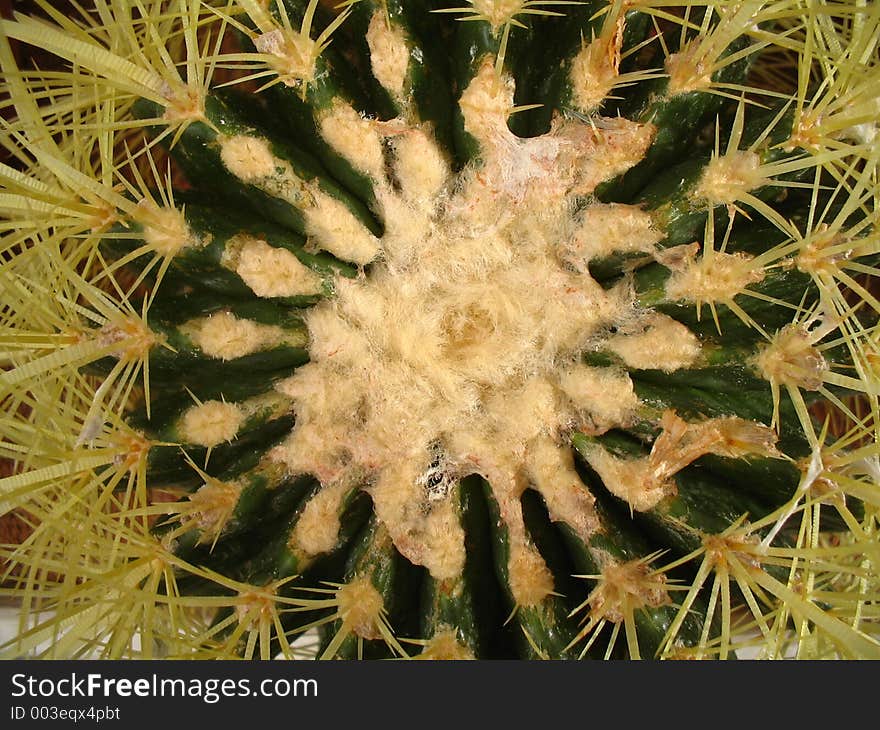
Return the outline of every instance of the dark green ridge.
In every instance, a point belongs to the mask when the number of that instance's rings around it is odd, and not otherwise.
[[[760,332],[742,319],[724,302],[714,302],[717,324],[709,302],[703,302],[699,309],[695,302],[669,300],[664,289],[671,273],[669,269],[659,263],[652,263],[636,271],[633,277],[639,305],[652,308],[677,320],[686,326],[703,341],[716,342],[723,347],[746,347],[766,341]],[[806,310],[818,300],[818,291],[810,277],[791,267],[778,267],[767,270],[762,280],[748,286],[746,291],[734,297],[734,303],[769,333],[773,333],[790,322],[801,304]],[[758,297],[774,297],[775,303]]]
[[[303,588],[320,585],[325,581],[341,580],[352,542],[366,521],[370,510],[370,501],[365,492],[355,492],[345,503],[341,511],[341,527],[336,547],[330,553],[310,558],[294,555],[286,544],[308,500],[321,488],[315,479],[305,478],[286,479],[269,491],[259,510],[250,510],[248,519],[233,533],[223,534],[214,542],[199,542],[201,535],[197,527],[176,538],[173,547],[175,554],[194,565],[198,565],[244,583],[259,586],[286,579],[281,595],[314,598],[318,595]],[[301,611],[287,618],[285,624],[288,629],[303,625],[321,615],[315,611]],[[153,530],[160,536],[166,533],[177,524],[172,521],[158,524]],[[197,585],[202,583],[201,578],[189,579]]]
[[[149,314],[155,317],[155,310],[163,308],[163,300],[172,299],[164,308],[175,313],[180,313],[179,296],[182,290],[199,296],[213,294],[218,301],[211,311],[224,306],[230,301],[258,300],[256,296],[237,274],[221,264],[228,242],[238,236],[245,236],[264,241],[273,247],[286,249],[295,255],[299,261],[323,278],[324,294],[332,292],[331,277],[338,274],[352,278],[357,268],[324,252],[307,251],[303,236],[259,217],[247,209],[223,207],[189,191],[174,190],[175,205],[182,211],[195,243],[188,242],[171,257]],[[119,260],[146,246],[142,224],[132,223],[127,226],[117,225],[105,234],[101,242],[101,253],[113,260]],[[140,275],[152,263],[152,268],[142,280],[147,288],[156,289],[159,266],[153,264],[156,253],[146,249],[143,254],[126,262],[126,268]],[[309,295],[274,299],[278,303],[293,306],[309,306],[321,297]],[[187,317],[173,316],[171,321],[182,322]],[[191,312],[189,318],[196,316],[201,312]],[[141,295],[134,291],[135,300]]]
[[[792,473],[791,461],[760,458],[757,472],[747,475],[730,468],[732,464],[749,462],[707,455],[673,475],[676,491],[649,510],[634,513],[625,502],[610,493],[584,456],[581,461],[587,482],[591,484],[597,500],[609,500],[620,515],[629,514],[629,522],[647,538],[665,546],[670,552],[669,560],[700,550],[705,538],[720,534],[742,519],[746,525],[766,516],[788,501],[797,485],[799,476]],[[596,438],[577,433],[572,440],[578,454],[589,442],[599,443],[610,452],[624,458],[647,455],[647,446],[626,432],[613,431]],[[797,526],[796,522],[776,535],[773,545],[782,547],[791,545]],[[761,568],[782,581],[786,577],[787,569],[769,562]],[[688,582],[692,582],[694,566],[683,566],[673,574]],[[731,590],[740,602],[744,599],[735,583]],[[767,535],[770,527],[754,532],[758,536]],[[705,615],[705,595],[698,604]],[[762,475],[770,478],[768,484],[757,481]],[[703,594],[708,594],[708,587],[704,587]],[[708,463],[716,468],[707,468]]]
[[[280,380],[291,375],[296,368],[308,362],[308,353],[304,348],[282,346],[268,349],[228,361],[222,361],[204,357],[198,350],[192,350],[175,353],[160,347],[151,351],[149,358],[149,371],[151,394],[157,394],[161,391],[164,398],[170,393],[183,394],[188,390],[200,400],[223,399],[230,401],[240,401],[268,391]],[[106,376],[118,362],[116,358],[106,357],[84,366],[83,371],[93,375]]]
[[[708,216],[712,215],[716,238],[721,239],[729,223],[728,207],[722,204],[713,205],[695,195],[706,167],[712,158],[711,150],[698,149],[694,153],[656,173],[630,202],[652,213],[655,226],[665,234],[657,247],[661,249],[703,240]],[[742,212],[734,223],[735,234],[730,250],[738,250],[736,237],[744,234],[745,244],[741,250],[753,250],[761,247],[749,229],[762,230],[770,241],[781,242],[785,237],[750,204],[737,203]],[[748,192],[757,199],[771,204],[782,213],[790,207],[784,204],[790,194],[786,182],[804,182],[814,174],[814,168],[807,168],[777,176],[768,183]],[[761,165],[784,160],[794,160],[805,155],[800,149],[785,153],[779,146],[786,139],[790,116],[784,116],[775,126],[772,133],[756,149]],[[590,273],[598,280],[609,283],[624,271],[644,265],[645,255],[616,254],[590,262]],[[739,149],[747,150],[752,142],[777,116],[766,111],[747,123]],[[795,213],[804,214],[802,208]]]
[[[365,37],[371,20],[375,12],[384,13],[394,27],[403,32],[411,48],[404,93],[412,103],[415,118],[406,120],[412,123],[428,123],[435,138],[451,157],[454,151],[452,140],[452,119],[454,106],[447,48],[448,37],[437,30],[436,23],[442,16],[430,13],[432,3],[428,0],[361,0],[351,7],[351,14],[340,29],[345,33],[346,44],[359,49],[363,45],[363,53],[369,56]],[[404,116],[404,110],[389,96],[389,103],[394,109],[394,116]],[[366,58],[367,73],[372,78],[371,63]]]
[[[319,60],[319,84],[313,89],[307,89],[306,100],[318,110],[333,96],[342,95],[359,111],[367,116],[386,120],[395,117],[395,107],[386,90],[376,81],[371,72],[368,48],[364,34],[354,21],[358,5],[353,5],[349,16],[334,32]],[[336,16],[334,9],[319,2],[313,19],[311,37],[316,40],[321,32],[332,23]],[[308,0],[283,0],[291,25],[299,31],[305,11],[309,4]]]
[[[264,130],[276,139],[283,140],[287,146],[298,147],[313,156],[326,171],[326,175],[378,217],[379,213],[372,180],[359,171],[324,140],[319,131],[319,117],[337,103],[350,105],[360,113],[370,115],[364,109],[365,101],[355,97],[340,84],[328,57],[332,55],[328,48],[316,61],[315,79],[305,87],[288,85],[280,81],[259,92],[259,104],[253,102],[253,95],[248,92],[232,89],[226,93],[225,99],[237,109],[250,125]],[[257,51],[250,40],[242,36],[241,42],[249,52]]]
[[[368,579],[381,596],[387,620],[395,636],[402,637],[415,635],[417,628],[411,621],[418,613],[415,602],[420,592],[418,588],[423,571],[402,557],[395,547],[385,527],[373,516],[353,544],[349,554],[344,583],[348,584],[361,579]],[[374,658],[390,658],[396,655],[382,639],[362,639],[352,633],[342,643],[333,657],[339,659]],[[325,641],[329,642],[342,628],[342,621],[337,620],[325,632]]]
[[[570,609],[561,597],[550,593],[537,606],[517,606],[513,619],[520,629],[514,637],[521,658],[544,658],[555,659],[576,658],[568,648],[576,634],[575,628],[568,619]],[[500,515],[500,511],[490,485],[484,481],[484,492],[491,519],[495,573],[508,602],[508,611],[513,611],[516,604],[509,585],[509,567],[510,547],[507,527]]]
[[[489,23],[480,20],[476,21],[462,21],[458,23],[454,37],[451,42],[450,59],[455,101],[453,128],[453,135],[456,153],[456,161],[460,167],[471,161],[480,157],[479,142],[465,130],[463,117],[458,102],[462,95],[478,72],[485,58],[490,56],[493,65],[500,50],[503,33],[501,28],[495,36]],[[515,71],[522,62],[522,57],[527,53],[534,36],[530,20],[524,17],[522,28],[511,25],[504,59],[505,69]]]
[[[665,542],[649,543],[633,524],[630,516],[616,508],[606,496],[599,495],[594,504],[600,528],[585,541],[566,521],[556,521],[550,530],[549,516],[538,493],[528,490],[538,507],[531,508],[543,516],[543,527],[532,518],[528,525],[534,536],[540,528],[547,537],[554,533],[561,542],[554,545],[556,556],[547,563],[553,566],[558,581],[560,576],[597,576],[612,563],[629,563],[668,548]],[[642,658],[650,658],[657,654],[666,631],[675,617],[677,610],[672,593],[670,605],[645,606],[633,614]],[[577,578],[574,584],[570,581],[557,587],[557,591],[564,594],[571,609],[577,608],[598,584],[595,579]],[[695,612],[685,624],[679,639],[691,644],[699,640],[702,618]],[[600,659],[605,654],[605,642],[598,640],[585,656]],[[575,462],[585,489],[595,493],[591,480],[584,472],[582,463]],[[627,655],[624,639],[621,635],[614,657],[621,658]],[[576,656],[582,652],[586,637],[568,651]],[[570,621],[582,624],[587,618],[580,610]],[[582,446],[583,434],[575,434],[573,441],[575,447]],[[561,548],[563,556],[558,555]]]
[[[242,430],[233,441],[215,446],[210,449],[210,460],[207,447],[186,444],[182,445],[154,446],[150,451],[147,464],[147,476],[151,485],[195,489],[202,485],[201,478],[190,464],[190,460],[212,476],[223,474],[235,475],[255,466],[257,461],[291,432],[294,426],[294,416],[285,416],[260,423],[253,428]]]
[[[501,626],[506,618],[497,600],[497,593],[493,591],[494,581],[485,579],[493,575],[491,545],[488,538],[488,514],[479,480],[471,477],[460,481],[454,486],[459,522],[464,532],[466,557],[462,575],[456,578],[440,581],[427,574],[423,583],[420,612],[421,616],[419,634],[425,639],[430,639],[443,630],[451,630],[461,646],[468,648],[476,659],[496,656],[499,640],[497,628]]]
[[[253,211],[304,236],[305,222],[301,208],[286,201],[276,198],[253,185],[242,182],[227,170],[221,159],[217,135],[249,135],[267,140],[274,156],[289,162],[296,176],[305,182],[315,182],[323,192],[341,201],[370,232],[377,236],[382,235],[382,227],[364,204],[334,182],[328,172],[312,154],[294,145],[270,136],[267,130],[248,123],[247,116],[240,108],[236,95],[223,95],[213,92],[205,98],[205,115],[216,131],[203,122],[194,122],[188,125],[172,150],[172,155],[192,185],[202,191],[209,191],[229,205]],[[160,118],[164,112],[158,105],[141,99],[132,109],[139,118]],[[155,135],[164,131],[160,128],[151,131]],[[172,140],[167,135],[162,141],[168,143]]]
[[[342,526],[337,546],[331,553],[319,556],[307,562],[297,561],[286,547],[287,538],[305,503],[319,486],[313,479],[296,480],[299,497],[293,501],[292,512],[270,506],[263,520],[253,525],[250,531],[226,539],[222,537],[213,545],[197,545],[198,534],[194,529],[177,540],[176,552],[193,564],[207,568],[249,585],[262,586],[275,581],[286,581],[278,590],[279,596],[313,599],[322,595],[308,590],[308,586],[320,586],[329,581],[337,582],[342,579],[345,565],[355,537],[362,528],[368,516],[371,502],[365,492],[359,492],[355,498],[347,501],[341,517]],[[299,608],[282,610],[281,622],[289,638],[326,615],[326,610]],[[223,588],[204,578],[188,575],[178,582],[186,595],[223,593]],[[233,613],[234,607],[220,610],[212,623],[216,626]],[[235,627],[233,623],[216,637],[221,640],[231,634]],[[273,634],[274,652],[281,649]],[[245,647],[243,639],[238,651],[243,655]]]
[[[230,525],[216,540],[205,540],[199,527],[193,527],[177,537],[172,547],[175,555],[194,564],[201,565],[220,572],[226,572],[258,551],[270,534],[275,535],[278,529],[315,489],[315,481],[308,478],[286,478],[277,483],[270,484],[264,479],[254,478],[250,494],[244,501],[236,523]],[[175,516],[157,523],[152,531],[162,537],[180,526]],[[189,495],[182,497],[181,502],[189,501]]]
[[[180,387],[186,387],[201,400],[224,398],[229,401],[238,401],[269,390],[277,381],[291,375],[294,369],[308,362],[308,355],[305,349],[290,347],[278,347],[227,361],[208,360],[191,353],[162,355],[150,359],[150,374],[151,382],[175,384]]]
[[[297,505],[296,511],[288,516],[285,523],[264,539],[257,541],[258,549],[243,563],[234,567],[236,574],[243,581],[256,584],[298,575],[315,577],[320,575],[320,580],[334,580],[340,577],[337,572],[341,561],[347,560],[348,546],[362,527],[370,512],[371,502],[367,494],[358,488],[353,488],[342,501],[339,512],[340,529],[335,547],[328,553],[315,556],[306,556],[291,549],[289,543],[292,534],[309,499],[320,490],[320,485],[315,481],[303,501]],[[304,581],[303,585],[317,585],[317,583]]]
[[[802,473],[797,464],[785,460],[764,458],[756,456],[732,459],[711,455],[706,455],[694,462],[694,467],[700,467],[722,481],[730,485],[738,491],[743,491],[772,508],[779,507],[795,494],[801,479]],[[834,504],[821,504],[820,517],[823,531],[846,531],[848,527]],[[844,501],[845,508],[859,521],[864,517],[864,504],[851,497],[846,497]]]
[[[510,127],[518,135],[524,137],[538,136],[549,131],[551,120],[556,114],[574,114],[570,106],[570,72],[571,64],[584,43],[589,43],[593,36],[601,33],[604,17],[592,17],[606,4],[598,0],[589,0],[581,4],[556,9],[563,17],[536,17],[534,40],[514,71],[517,88],[516,105],[541,104],[539,108],[521,112],[510,119]],[[623,54],[643,40],[650,26],[649,16],[634,10],[626,13],[626,23],[622,47]]]
[[[223,299],[218,291],[196,291],[189,283],[188,279],[172,275],[163,280],[163,287],[168,289],[167,297],[157,296],[148,313],[148,324],[157,332],[178,332],[180,327],[195,319],[221,312],[227,312],[241,319],[247,319],[259,324],[279,326],[292,335],[306,332],[303,317],[302,302],[288,306],[278,300],[251,297],[243,300]]]
[[[773,402],[769,383],[755,376],[749,367],[732,365],[680,370],[669,373],[658,370],[630,370],[636,395],[644,402],[658,408],[671,408],[682,417],[689,420],[710,417],[736,416],[767,425],[772,422]],[[779,449],[796,458],[810,451],[788,393],[781,393],[780,401]]]
[[[661,79],[663,90],[650,94],[643,109],[633,114],[632,120],[655,125],[657,131],[654,141],[643,160],[618,178],[600,185],[596,190],[596,197],[603,202],[631,202],[638,192],[672,161],[694,148],[695,131],[701,130],[726,104],[727,100],[715,94],[702,91],[686,92],[667,97],[668,79]],[[727,66],[711,76],[715,83],[744,83],[753,59],[748,56]],[[749,39],[739,38],[726,49],[721,58],[747,47]]]
[[[739,489],[737,484],[725,481],[710,471],[699,467],[687,466],[672,476],[676,486],[676,493],[665,498],[652,509],[639,513],[640,518],[651,526],[648,533],[666,547],[673,549],[679,555],[686,554],[700,547],[702,535],[720,534],[745,514],[753,521],[763,517],[774,509],[765,501],[757,501],[750,493]],[[649,449],[639,441],[622,432],[613,431],[597,437],[575,434],[572,439],[575,449],[586,460],[586,447],[591,444],[599,445],[612,455],[624,459],[648,457]],[[627,508],[623,502],[619,502],[621,509]],[[596,473],[593,481],[601,481]]]
[[[149,420],[141,411],[133,411],[131,422],[146,430],[151,438],[161,442],[178,443],[184,447],[195,447],[185,441],[182,431],[182,419],[187,411],[196,405],[190,396],[186,398],[163,398],[162,401],[173,401],[171,405],[162,404],[151,410]],[[239,429],[238,437],[263,428],[270,423],[287,418],[288,400],[280,396],[269,402],[249,404],[249,409],[254,409],[244,420]],[[163,392],[163,396],[171,395]]]

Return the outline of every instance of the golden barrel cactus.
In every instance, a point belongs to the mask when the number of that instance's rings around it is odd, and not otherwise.
[[[84,6],[38,0],[0,24],[4,101],[2,184],[2,452],[12,474],[0,480],[1,503],[34,527],[24,542],[5,546],[5,589],[22,607],[20,632],[5,648],[8,655],[54,657],[585,658],[880,657],[878,614],[878,362],[878,157],[880,5],[856,0],[585,0],[355,0],[338,5],[310,0],[97,0]]]

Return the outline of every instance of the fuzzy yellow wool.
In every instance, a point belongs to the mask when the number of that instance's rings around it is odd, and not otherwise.
[[[516,140],[506,126],[512,103],[512,83],[485,61],[461,99],[466,129],[483,144],[484,157],[462,172],[457,188],[447,189],[448,164],[437,146],[422,129],[398,130],[392,137],[391,173],[400,184],[398,192],[379,185],[386,233],[364,245],[336,208],[321,214],[322,225],[337,229],[320,233],[320,245],[350,260],[371,264],[369,276],[334,279],[335,296],[316,305],[304,316],[310,335],[310,362],[277,386],[293,401],[298,420],[292,434],[272,452],[291,472],[316,474],[324,486],[308,504],[292,541],[306,553],[330,549],[335,543],[342,486],[360,484],[370,493],[376,515],[401,553],[440,581],[457,577],[464,565],[464,535],[453,507],[455,480],[477,472],[491,483],[510,537],[510,588],[520,605],[536,605],[553,590],[552,577],[527,535],[518,502],[527,477],[543,496],[553,516],[587,539],[597,525],[592,496],[579,485],[564,434],[576,424],[605,429],[629,424],[638,405],[627,377],[615,374],[603,377],[579,364],[585,353],[605,345],[633,361],[647,342],[660,367],[684,367],[700,354],[694,335],[668,319],[645,319],[627,285],[606,290],[590,276],[586,266],[571,267],[559,250],[580,250],[582,259],[619,247],[650,251],[659,238],[647,214],[630,206],[587,205],[575,221],[573,199],[639,161],[653,136],[653,128],[616,119],[558,123],[546,136]],[[609,233],[610,243],[589,237],[592,229]],[[614,217],[625,222],[623,233],[612,235]]]

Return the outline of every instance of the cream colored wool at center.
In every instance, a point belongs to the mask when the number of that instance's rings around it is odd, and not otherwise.
[[[545,492],[552,517],[583,525],[593,523],[585,514],[553,515],[554,508],[590,512],[593,501],[580,485],[583,498],[561,495],[560,476],[573,472],[567,446],[546,451],[568,429],[590,423],[590,401],[604,428],[623,424],[633,414],[619,403],[635,403],[627,375],[597,380],[595,373],[574,367],[583,354],[611,336],[611,328],[636,323],[648,314],[637,309],[627,284],[606,291],[582,268],[567,262],[578,227],[575,198],[590,193],[597,183],[636,164],[651,141],[652,129],[622,120],[599,120],[593,125],[564,120],[542,137],[521,141],[507,131],[506,120],[512,106],[512,89],[487,66],[479,73],[462,99],[467,130],[480,142],[484,157],[461,175],[454,189],[441,152],[421,129],[395,132],[397,193],[388,185],[377,185],[386,225],[381,257],[358,279],[336,278],[335,296],[313,308],[307,318],[311,361],[278,387],[294,401],[298,425],[273,455],[295,472],[315,474],[324,485],[361,483],[369,492],[399,551],[440,579],[458,575],[464,562],[464,536],[449,505],[448,486],[455,478],[475,473],[488,477],[509,523],[513,564],[535,550],[521,536],[518,496],[528,483]],[[309,551],[310,535],[300,534],[297,547]],[[521,597],[531,602],[541,598],[523,588]],[[617,383],[617,388],[597,388],[598,382]],[[608,423],[608,413],[616,413],[619,423]]]

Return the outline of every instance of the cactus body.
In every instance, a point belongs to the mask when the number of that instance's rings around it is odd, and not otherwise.
[[[3,380],[5,453],[17,471],[1,482],[5,501],[37,524],[30,541],[11,550],[11,592],[27,597],[26,611],[56,612],[9,644],[13,652],[201,657],[315,654],[324,658],[726,658],[749,646],[761,656],[877,657],[877,301],[871,290],[877,246],[877,9],[858,3],[507,2],[475,0],[464,9],[426,0],[362,0],[341,11],[298,0],[204,4],[154,1],[138,10],[102,1],[91,16],[3,20],[2,59],[15,116],[6,126],[3,208],[9,221],[2,270],[9,349]],[[43,46],[74,66],[57,74],[15,73],[8,39]]]

